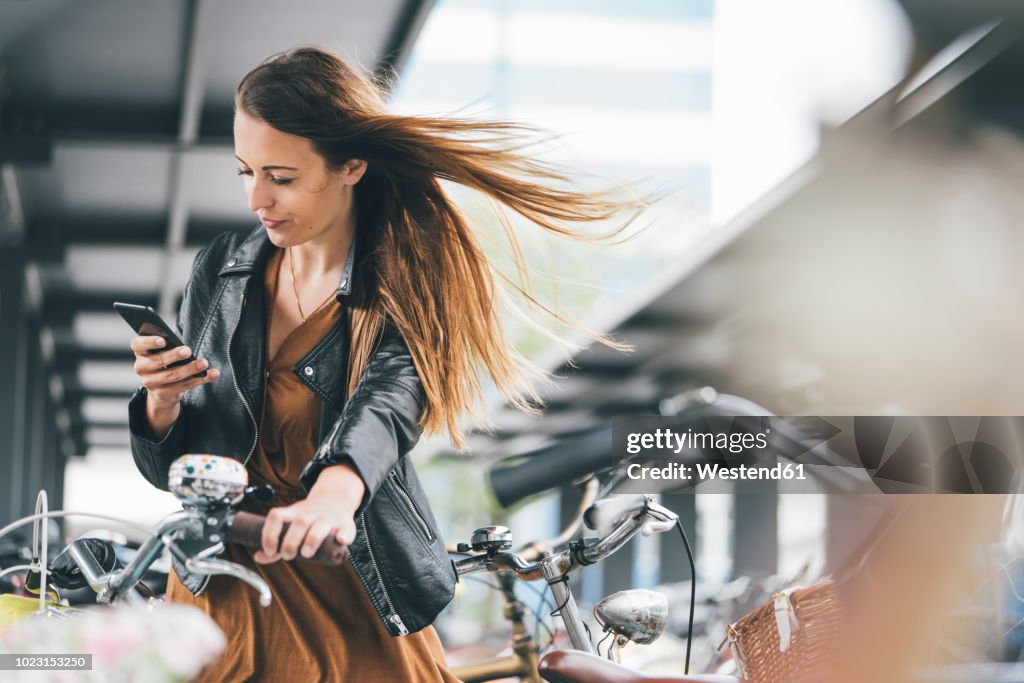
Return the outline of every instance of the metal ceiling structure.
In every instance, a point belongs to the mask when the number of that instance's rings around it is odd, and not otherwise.
[[[151,305],[173,320],[191,262],[200,247],[221,230],[250,230],[256,221],[247,210],[233,168],[231,133],[233,92],[240,76],[270,54],[298,45],[315,44],[336,50],[374,71],[399,70],[433,4],[430,0],[382,0],[373,3],[303,0],[283,4],[266,0],[105,0],[32,0],[28,2],[0,2],[0,162],[2,169],[0,240],[5,244],[2,326],[10,333],[16,325],[31,324],[28,344],[39,352],[38,366],[25,370],[36,382],[43,373],[50,407],[45,421],[64,455],[84,454],[92,447],[127,445],[125,402],[137,384],[127,343],[132,333],[110,307],[115,300]],[[16,403],[26,394],[17,392],[15,369],[4,392]]]

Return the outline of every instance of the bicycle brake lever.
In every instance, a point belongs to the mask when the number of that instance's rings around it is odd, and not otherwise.
[[[641,534],[646,537],[659,533],[670,531],[676,527],[676,521],[674,520],[669,521],[657,520],[652,519],[645,522],[641,528]]]
[[[649,500],[645,514],[648,518],[641,527],[641,533],[646,537],[657,533],[661,533],[672,530],[677,525],[678,515],[674,512],[658,503]]]
[[[272,486],[268,485],[262,485],[260,486],[250,486],[246,488],[244,493],[245,497],[264,504],[269,504],[273,502],[275,492]]]
[[[676,513],[659,503],[649,500],[647,504],[646,515],[654,521],[675,523],[678,518]]]
[[[227,575],[232,576],[245,582],[257,590],[260,594],[260,604],[264,607],[269,606],[272,600],[272,595],[268,585],[259,575],[245,567],[226,560],[211,558],[193,558],[185,560],[186,569],[191,572],[210,575]]]

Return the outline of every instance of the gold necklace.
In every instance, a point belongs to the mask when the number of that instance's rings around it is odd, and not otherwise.
[[[293,259],[292,254],[289,247],[288,251],[290,271],[292,280],[293,290],[299,315],[303,322],[306,322],[306,317],[301,308],[300,297],[296,282]]]
[[[293,291],[295,298],[298,311],[301,319],[304,324],[307,320],[307,317],[302,310],[300,301],[300,297],[296,281],[292,253],[289,248],[287,248],[289,264],[292,281]],[[327,296],[314,311],[314,313],[320,309],[325,304],[334,296],[334,292],[333,292]]]

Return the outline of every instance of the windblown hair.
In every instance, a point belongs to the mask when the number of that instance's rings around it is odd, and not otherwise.
[[[406,341],[427,396],[421,426],[427,434],[447,430],[456,446],[463,446],[459,427],[464,416],[477,414],[485,371],[513,406],[534,413],[539,399],[527,371],[534,368],[508,343],[501,314],[518,299],[533,311],[571,325],[531,294],[521,249],[502,207],[515,211],[551,233],[596,243],[617,238],[630,222],[596,237],[576,233],[570,224],[603,221],[625,210],[642,211],[644,200],[620,200],[610,194],[568,190],[572,174],[524,155],[521,151],[536,130],[510,122],[395,115],[386,112],[383,88],[338,56],[311,46],[276,54],[249,72],[237,88],[234,108],[281,131],[309,139],[332,171],[354,158],[367,161],[367,172],[355,187],[357,259],[351,306],[351,336],[348,389],[351,393],[383,335],[387,320]],[[443,190],[439,180],[448,180],[479,191],[493,201],[511,247],[520,283],[494,270],[461,212]],[[596,340],[617,348],[629,348],[592,333]]]

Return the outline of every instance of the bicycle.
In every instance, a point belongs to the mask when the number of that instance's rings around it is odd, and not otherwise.
[[[454,563],[460,576],[486,571],[498,573],[509,603],[515,600],[510,587],[515,578],[526,582],[545,580],[557,606],[554,613],[561,618],[574,650],[591,655],[600,654],[591,639],[589,629],[582,618],[568,582],[571,572],[601,561],[620,549],[638,533],[647,535],[669,531],[679,527],[678,517],[649,496],[625,496],[598,500],[587,506],[581,521],[591,530],[608,529],[602,536],[572,541],[565,550],[553,553],[541,552],[538,558],[530,560],[512,550],[512,536],[508,528],[496,526],[482,527],[474,532],[470,542],[457,546],[460,552],[470,556]],[[595,615],[607,635],[614,638],[605,655],[616,662],[622,647],[630,642],[641,644],[653,642],[664,631],[667,614],[667,600],[659,594],[641,589],[619,592],[601,601],[595,608]],[[453,673],[468,683],[490,680],[507,676],[520,676],[521,680],[540,681],[545,669],[535,642],[527,635],[521,622],[517,628],[513,654],[454,668]],[[701,680],[683,677],[677,681]]]
[[[51,562],[47,562],[45,536],[41,553],[34,551],[31,564],[7,568],[6,572],[25,569],[29,571],[29,584],[35,586],[40,595],[37,615],[65,619],[78,618],[92,610],[64,610],[49,588],[72,589],[87,585],[95,592],[97,602],[103,605],[135,607],[151,611],[163,602],[140,581],[147,570],[166,550],[179,559],[189,571],[209,575],[229,575],[245,582],[259,592],[261,605],[267,606],[273,601],[269,587],[259,575],[244,566],[216,557],[226,550],[225,543],[236,543],[252,549],[260,549],[265,517],[234,509],[248,495],[264,501],[273,494],[269,487],[249,487],[246,469],[233,458],[209,455],[183,455],[172,463],[169,473],[169,488],[183,502],[183,509],[166,516],[156,525],[156,529],[127,565],[120,567],[108,543],[97,539],[81,538],[72,542]],[[19,519],[0,530],[0,538],[23,525],[34,523],[37,538],[39,521],[85,513],[45,510],[45,492],[35,514]],[[329,565],[339,565],[347,559],[348,548],[329,537],[312,557],[302,559]],[[85,515],[111,519],[103,515]]]

